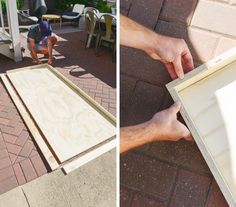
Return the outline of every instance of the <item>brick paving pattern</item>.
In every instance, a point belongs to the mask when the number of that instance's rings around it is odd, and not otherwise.
[[[183,140],[176,142],[160,142],[146,145],[121,156],[121,190],[120,199],[121,207],[180,207],[184,206],[207,207],[224,207],[228,206],[221,192],[195,143],[191,143]],[[236,22],[234,21],[236,12],[236,2],[232,0],[154,0],[148,0],[144,1],[134,0],[121,0],[121,13],[129,17],[162,34],[185,39],[190,48],[196,66],[231,48],[236,46]],[[173,102],[164,85],[171,80],[164,66],[159,62],[153,60],[141,51],[125,47],[121,47],[121,102],[120,106],[121,116],[121,125],[126,126],[139,123],[150,119],[154,113],[169,107]]]
[[[85,49],[85,34],[82,32],[59,34],[59,41],[54,52],[56,60],[54,61],[53,66],[77,85],[111,113],[115,116],[116,110],[116,78],[115,80],[116,72],[115,63],[112,62],[112,53],[106,49],[101,49],[100,55],[99,57],[95,56],[93,49]],[[0,88],[0,194],[12,189],[17,186],[30,181],[48,172],[48,167],[35,143],[8,94],[1,81]],[[16,63],[1,55],[0,56],[0,71],[3,72],[10,69],[22,67],[34,64],[29,57],[29,52],[25,51],[23,62]],[[25,46],[26,42],[24,37],[22,37],[22,45]]]

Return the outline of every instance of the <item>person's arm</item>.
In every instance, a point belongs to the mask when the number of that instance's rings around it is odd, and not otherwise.
[[[131,47],[142,50],[154,59],[162,61],[165,65],[172,79],[176,79],[177,77],[182,78],[184,77],[184,73],[188,72],[193,69],[193,60],[191,54],[187,45],[183,39],[179,39],[161,35],[149,29],[126,17],[121,14],[120,21],[120,43],[125,46]]]
[[[182,138],[184,138],[188,140],[192,139],[189,131],[186,126],[177,120],[177,114],[181,107],[180,103],[176,102],[178,103],[173,104],[170,108],[155,114],[152,119],[144,123],[133,126],[125,127],[121,128],[120,133],[121,140],[120,145],[120,152],[122,153],[151,142],[167,140],[172,141],[176,141]]]
[[[32,57],[37,63],[37,64],[41,64],[41,62],[38,58],[36,51],[34,50],[35,44],[35,40],[31,38],[29,38],[29,45]]]
[[[51,36],[48,36],[47,39],[48,53],[49,57],[48,60],[48,64],[52,64],[52,41]]]

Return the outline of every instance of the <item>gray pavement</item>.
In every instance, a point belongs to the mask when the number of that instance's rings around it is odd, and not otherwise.
[[[60,169],[45,175],[31,182],[16,188],[0,196],[0,207],[96,207],[111,207],[115,206],[116,200],[116,151],[115,149],[90,162],[67,175],[64,175]]]

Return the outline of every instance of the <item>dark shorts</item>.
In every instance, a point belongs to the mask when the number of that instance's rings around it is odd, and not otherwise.
[[[39,46],[41,46],[46,47],[47,45],[47,40],[45,37],[43,40],[38,43],[35,43],[34,48],[34,50],[38,51]],[[27,47],[30,51],[30,46],[28,41],[27,43]]]

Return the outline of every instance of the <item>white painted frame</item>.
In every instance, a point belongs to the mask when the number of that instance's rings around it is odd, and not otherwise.
[[[227,52],[202,65],[185,75],[185,78],[182,80],[178,79],[173,81],[166,85],[166,86],[172,97],[174,101],[182,101],[179,95],[179,91],[191,86],[191,85],[212,74],[222,69],[229,64],[236,61],[236,47]],[[229,205],[230,206],[236,206],[236,201],[234,198],[227,185],[224,181],[215,164],[214,163],[213,158],[207,149],[201,138],[201,136],[195,126],[193,121],[187,112],[183,105],[180,112],[187,125],[193,136],[195,141],[199,148],[211,171],[219,186]]]
[[[10,70],[4,74],[0,74],[0,76],[6,88],[14,103],[25,123],[32,135],[35,141],[36,142],[49,165],[52,171],[58,168],[62,168],[65,174],[67,174],[92,160],[113,149],[117,146],[117,142],[116,135],[111,137],[99,144],[95,146],[60,164],[56,157],[54,153],[44,139],[40,130],[29,113],[26,107],[21,100],[7,76],[7,73],[15,73],[13,72],[29,69],[35,69],[43,67],[46,67],[68,86],[73,90],[80,95],[87,101],[89,105],[96,109],[96,111],[106,118],[112,125],[116,126],[116,118],[105,109],[101,106],[83,91],[77,86],[65,77],[59,72],[51,66],[47,64],[31,66]]]

